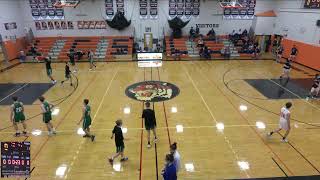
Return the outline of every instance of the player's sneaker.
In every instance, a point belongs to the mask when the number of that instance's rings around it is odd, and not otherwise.
[[[23,135],[25,136],[29,136],[27,134],[27,131],[23,131]]]
[[[15,137],[19,137],[21,133],[20,132],[16,132],[14,135]]]
[[[154,143],[157,143],[158,139],[156,137],[154,140]]]
[[[91,138],[92,143],[95,139],[95,136],[93,134],[91,137]]]
[[[113,165],[113,159],[109,158],[108,160],[111,165]]]
[[[151,144],[147,144],[147,148],[151,148]]]
[[[120,161],[123,162],[128,160],[128,157],[124,157],[123,159],[122,157]]]
[[[288,143],[288,139],[282,139],[281,141],[285,143]]]
[[[55,130],[52,130],[52,134],[55,135],[57,134]]]

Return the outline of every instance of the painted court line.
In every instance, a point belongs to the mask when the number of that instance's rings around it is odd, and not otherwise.
[[[119,67],[118,67],[112,78],[109,83],[100,102],[96,112],[92,120],[92,124],[93,124],[95,119],[101,108],[105,98],[108,93],[112,83],[114,79],[118,73],[119,69]],[[69,178],[68,177],[68,175],[76,160],[77,160],[82,147],[83,147],[83,145],[85,141],[85,139],[82,139],[82,140],[77,150],[75,155],[74,156],[69,168],[68,169],[67,174],[66,172],[65,179]]]
[[[254,127],[257,125],[237,124],[239,125],[236,124],[232,125],[224,125],[224,128],[241,128]],[[216,129],[216,126],[210,125],[212,126],[183,126],[184,129],[195,129],[208,128],[212,128]],[[71,130],[55,131],[60,134],[63,133],[72,133],[77,134],[77,129],[73,129]],[[111,131],[114,129],[105,128],[101,128],[99,129],[94,129],[95,132],[106,132]],[[175,125],[171,127],[157,127],[157,129],[164,129],[162,130],[171,129],[176,129]],[[143,130],[146,128],[131,128],[127,127],[129,131],[130,130]],[[12,134],[16,133],[12,131],[9,131],[5,132],[0,132],[0,134]],[[280,125],[275,123],[273,124],[266,124],[265,123],[266,127],[271,126],[278,126]],[[305,129],[320,129],[320,128],[310,128],[306,127]],[[306,125],[303,123],[295,123],[298,125]],[[315,125],[320,125],[320,123],[311,123]],[[43,133],[47,133],[49,131],[42,131]]]
[[[30,84],[28,83],[25,84],[16,90],[5,97],[0,100],[0,103],[9,97],[22,89],[26,86]]]
[[[215,122],[217,124],[218,122],[212,112],[202,95],[200,91],[191,77],[188,71],[184,65],[183,64],[183,68],[185,72],[187,75],[187,76],[193,85],[195,89],[201,98],[206,108],[210,114],[212,118]],[[238,155],[232,145],[228,138],[227,138],[225,134],[223,134],[225,141],[228,145],[230,149],[233,153],[235,158],[236,158],[237,161],[241,160],[240,159]],[[250,178],[250,176],[247,171],[248,170],[244,170],[245,173],[248,178]]]

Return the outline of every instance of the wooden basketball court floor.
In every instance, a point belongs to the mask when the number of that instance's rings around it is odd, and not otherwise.
[[[169,152],[169,143],[178,142],[178,150],[181,156],[181,169],[178,175],[178,179],[227,179],[273,177],[320,175],[320,153],[319,149],[320,129],[320,101],[307,101],[298,97],[291,99],[267,99],[254,88],[247,84],[243,79],[271,79],[278,78],[282,71],[282,66],[272,61],[233,61],[203,61],[165,62],[162,68],[138,68],[136,62],[106,63],[98,63],[96,71],[89,72],[87,63],[78,64],[80,71],[75,74],[78,79],[78,86],[75,91],[66,83],[63,87],[58,83],[43,95],[50,101],[54,101],[71,94],[58,105],[60,112],[54,118],[53,123],[57,130],[58,134],[52,137],[47,136],[45,127],[40,116],[36,116],[40,111],[38,100],[32,105],[26,105],[25,112],[28,117],[35,117],[27,121],[29,132],[38,129],[43,131],[41,135],[15,138],[13,129],[9,120],[9,106],[0,106],[1,122],[0,141],[21,141],[25,140],[31,142],[31,166],[33,170],[30,179],[34,180],[57,179],[90,180],[109,179],[141,179],[145,180],[162,179],[161,172],[163,167],[165,154]],[[146,133],[141,119],[142,103],[129,98],[124,93],[126,87],[132,84],[148,80],[158,80],[172,83],[180,88],[180,94],[171,100],[154,104],[158,126],[157,130],[159,139],[157,145],[147,150]],[[2,73],[0,77],[0,83],[49,83],[43,64],[22,64],[14,68]],[[123,119],[127,133],[125,133],[125,154],[129,157],[128,161],[123,163],[115,162],[115,166],[111,166],[106,160],[115,150],[114,140],[110,139],[115,120],[119,118]],[[282,143],[280,134],[276,134],[268,140],[265,133],[277,127],[279,118],[277,114],[279,110],[287,101],[293,102],[292,115],[292,130],[289,136],[289,143]],[[92,142],[77,134],[78,122],[81,116],[82,100],[87,97],[91,103],[93,123],[91,129],[96,136],[96,141]],[[62,80],[64,76],[64,64],[53,64],[53,75],[57,80]],[[290,75],[295,78],[311,78],[299,71],[293,70]],[[64,176],[56,176],[56,171],[59,166],[65,166],[66,170]],[[238,96],[230,91],[224,84],[230,81],[229,88],[244,96]],[[264,123],[266,127],[261,129],[256,126],[257,121]],[[218,131],[216,123],[224,123],[224,129]],[[130,108],[130,114],[123,113],[126,107]],[[243,111],[238,108],[242,105],[248,109]],[[311,74],[316,72],[300,67]],[[172,107],[176,107],[177,112],[172,112]],[[176,125],[181,125],[178,133]]]

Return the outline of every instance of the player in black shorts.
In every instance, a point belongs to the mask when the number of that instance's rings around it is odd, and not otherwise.
[[[117,158],[120,154],[121,156],[121,161],[127,161],[128,159],[128,157],[125,157],[124,154],[124,147],[125,149],[124,143],[124,139],[121,127],[122,127],[122,123],[123,124],[121,119],[120,119],[116,121],[116,125],[113,130],[112,133],[111,139],[113,139],[113,137],[115,137],[116,153],[117,154],[115,154],[109,158],[109,162],[112,166],[114,159],[115,158]]]
[[[54,84],[58,81],[54,80],[54,78],[52,76],[52,72],[51,61],[51,57],[49,56],[50,57],[45,57],[44,60],[45,63],[47,76],[49,77],[52,83],[53,84]]]
[[[70,80],[70,85],[73,86],[72,82],[72,78],[69,64],[70,63],[66,62],[65,69],[65,77],[66,79],[62,81],[61,82],[61,86],[65,81]]]
[[[76,65],[75,62],[75,53],[73,49],[71,50],[70,50],[69,54],[68,54],[70,62],[70,63],[73,67],[74,68],[73,72],[76,73],[77,71]]]
[[[294,44],[293,47],[291,50],[290,59],[291,61],[295,61],[295,59],[298,53],[298,50]]]
[[[276,57],[276,62],[280,63],[281,61],[282,56],[284,49],[282,45],[279,45],[276,51],[277,56]]]
[[[150,140],[150,130],[154,131],[153,132],[154,138],[154,142],[158,141],[157,140],[156,131],[156,124],[155,111],[150,108],[150,104],[151,103],[147,102],[144,104],[146,105],[146,109],[143,110],[142,117],[144,119],[145,125],[145,129],[147,130],[148,134],[148,143],[147,147],[149,148],[151,147]]]

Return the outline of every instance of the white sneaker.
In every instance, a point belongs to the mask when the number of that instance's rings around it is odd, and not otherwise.
[[[147,148],[151,148],[151,144],[149,144],[148,143]]]
[[[76,73],[78,71],[74,70],[73,69],[73,73]]]
[[[288,143],[288,139],[282,139],[281,142]]]
[[[53,130],[51,131],[53,135],[56,135],[57,134],[55,130]]]
[[[51,131],[49,131],[48,134],[48,136],[52,136],[53,135]]]

